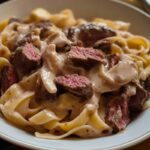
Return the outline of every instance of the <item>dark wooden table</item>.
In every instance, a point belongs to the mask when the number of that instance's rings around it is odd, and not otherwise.
[[[21,147],[17,146],[16,146],[1,139],[0,142],[0,150],[28,150]],[[150,139],[147,140],[137,145],[127,149],[125,150],[146,150],[150,149]],[[142,8],[143,10],[143,8],[137,0],[122,0],[125,1],[137,6],[138,7]],[[0,0],[0,3],[7,1],[5,0]]]

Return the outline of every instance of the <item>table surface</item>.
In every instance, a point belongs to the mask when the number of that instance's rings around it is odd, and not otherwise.
[[[27,150],[28,149],[24,149],[20,147],[14,145],[3,140],[0,140],[0,150],[21,150],[19,149],[23,150]],[[150,147],[150,139],[147,140],[137,145],[126,149],[127,150],[148,150]],[[122,0],[125,1],[138,7],[139,7],[144,10],[144,8],[138,0]],[[4,1],[7,1],[5,0],[0,0],[0,3]]]

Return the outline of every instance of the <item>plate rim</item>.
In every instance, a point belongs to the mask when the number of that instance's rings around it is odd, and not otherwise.
[[[27,148],[31,149],[35,149],[35,150],[37,149],[46,150],[50,149],[48,150],[64,150],[66,149],[61,149],[50,147],[38,146],[32,143],[26,143],[22,140],[15,138],[14,137],[4,133],[0,131],[0,138],[4,139],[4,140],[13,144],[16,145]],[[150,138],[150,131],[147,132],[143,134],[143,135],[136,138],[128,142],[127,142],[109,147],[107,147],[104,149],[102,150],[115,150],[113,149],[118,150],[123,149],[133,146],[142,142],[149,138]],[[150,19],[150,14],[149,14],[146,12],[135,6],[123,1],[117,0],[108,0],[113,2],[115,3],[119,3],[117,4],[123,5],[138,12],[142,14],[148,18]],[[7,1],[0,4],[1,5],[6,5],[10,3],[10,4],[15,2],[16,1],[18,0],[10,0],[12,1]],[[97,149],[90,149],[93,150],[101,150],[101,148]]]
[[[122,5],[124,5],[132,9],[133,9],[138,12],[144,15],[150,19],[150,14],[143,10],[131,4],[124,1],[118,0],[108,0],[110,1],[121,4]]]
[[[41,146],[41,147],[36,145],[32,143],[32,144],[28,142],[29,143],[26,143],[22,140],[19,139],[19,140],[4,133],[3,134],[0,130],[0,138],[1,138],[9,142],[19,146],[31,149],[35,149],[35,150],[39,149],[44,150],[64,150],[66,149],[62,149],[58,148],[60,149],[56,148],[58,149],[51,147],[45,147]],[[109,147],[104,148],[103,150],[118,150],[127,148],[135,145],[138,144],[147,139],[150,138],[150,131],[147,131],[149,132],[143,134],[143,135],[136,138],[128,142],[126,142],[122,144]],[[93,150],[101,150],[101,148],[97,149],[90,149]]]

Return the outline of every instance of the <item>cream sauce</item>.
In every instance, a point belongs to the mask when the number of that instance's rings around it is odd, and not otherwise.
[[[48,65],[50,70],[55,74],[61,73],[60,72],[64,69],[62,69],[64,65],[65,57],[65,55],[63,54],[58,54],[56,51],[56,46],[54,44],[50,44],[49,47],[48,45],[43,55],[43,59]]]
[[[137,78],[138,73],[136,67],[134,63],[130,58],[125,55],[122,55],[122,59],[118,64],[114,66],[109,70],[107,70],[103,67],[99,67],[99,71],[97,71],[97,69],[92,70],[89,75],[89,77],[93,83],[93,87],[96,91],[101,93],[108,92],[116,90],[122,86],[123,85],[130,82],[131,81]]]
[[[40,69],[40,73],[39,73],[45,88],[46,88],[47,91],[52,94],[57,92],[57,90],[56,86],[54,82],[55,74],[49,70],[47,66],[45,65],[47,64],[43,65],[44,66]]]
[[[51,29],[50,27],[49,36],[46,41],[47,41],[48,44],[54,44],[58,46],[56,47],[65,47],[63,46],[71,44],[71,41],[67,39],[67,38],[63,32],[59,29],[58,28],[53,26]]]

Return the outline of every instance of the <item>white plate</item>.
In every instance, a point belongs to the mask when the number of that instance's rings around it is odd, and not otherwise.
[[[22,17],[26,15],[34,8],[39,7],[43,7],[47,9],[51,12],[57,12],[65,8],[69,8],[72,9],[77,17],[89,18],[94,17],[100,17],[117,20],[118,19],[131,22],[132,23],[131,32],[138,34],[143,35],[150,39],[150,34],[149,30],[150,24],[150,16],[139,10],[133,7],[123,3],[109,0],[62,0],[64,1],[58,0],[13,0],[4,4],[0,5],[0,20],[4,19],[8,17],[15,16]],[[89,139],[81,140],[83,139],[73,140],[51,140],[39,139],[9,124],[4,120],[0,117],[0,137],[8,141],[18,145],[34,149],[57,150],[105,150],[120,149],[125,148],[138,143],[150,137],[150,108],[144,112],[134,121],[128,126],[126,130],[115,135],[110,136],[101,138]]]

